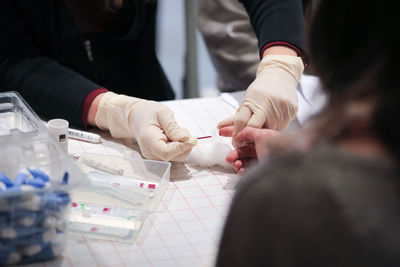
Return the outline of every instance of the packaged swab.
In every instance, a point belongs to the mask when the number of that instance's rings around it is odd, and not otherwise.
[[[124,172],[124,170],[120,168],[116,167],[113,167],[108,164],[97,161],[94,159],[93,159],[88,155],[84,155],[79,158],[79,161],[83,162],[83,164],[87,165],[87,166],[97,170],[105,172],[110,174],[117,175],[122,175]]]

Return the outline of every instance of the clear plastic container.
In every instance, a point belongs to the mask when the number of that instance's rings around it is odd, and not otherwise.
[[[84,234],[89,237],[129,242],[133,242],[141,228],[149,212],[154,211],[158,207],[163,196],[168,187],[170,178],[170,163],[141,159],[138,153],[130,152],[122,156],[116,156],[87,153],[82,154],[78,161],[82,169],[86,174],[90,184],[86,187],[74,191],[72,197],[73,201],[70,225],[71,233]]]
[[[45,126],[18,93],[12,92],[0,93],[0,265],[29,263],[46,260],[62,254],[65,246],[70,203],[70,190],[85,181],[85,177],[78,167],[62,149],[47,134]]]
[[[37,136],[40,134],[45,134],[46,132],[45,125],[41,122],[39,118],[29,106],[22,98],[17,92],[8,92],[4,93],[0,93],[0,137],[2,142],[15,136],[17,139],[20,138],[32,136]]]

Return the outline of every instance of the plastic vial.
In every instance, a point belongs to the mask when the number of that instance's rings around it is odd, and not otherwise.
[[[48,131],[50,135],[53,138],[59,143],[66,153],[67,151],[68,153],[68,129],[69,123],[67,120],[61,119],[53,119],[49,121],[48,122]]]

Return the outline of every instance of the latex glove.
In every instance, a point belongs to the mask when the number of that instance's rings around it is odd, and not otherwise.
[[[298,105],[297,94],[296,89],[304,69],[303,63],[300,57],[284,55],[266,55],[262,60],[259,65],[256,78],[247,90],[241,105],[233,116],[222,121],[218,124],[218,128],[234,125],[233,136],[247,126],[258,128],[267,128],[273,130],[283,130],[292,119],[296,116]]]
[[[186,129],[179,127],[171,110],[160,103],[108,92],[104,95],[100,101],[96,115],[95,122],[98,127],[105,130],[109,130],[112,136],[116,138],[132,138],[137,141],[144,157],[155,160],[172,161],[184,161],[187,157],[192,149],[196,144],[197,140],[191,137],[190,133]]]

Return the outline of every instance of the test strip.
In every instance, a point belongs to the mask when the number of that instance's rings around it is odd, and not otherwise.
[[[197,137],[198,140],[203,139],[211,138],[213,136],[206,136],[202,137]]]
[[[96,172],[88,172],[87,176],[93,184],[98,185],[104,185],[112,187],[136,187],[143,188],[149,190],[154,190],[158,187],[157,183],[140,180],[136,179],[132,177],[116,176],[118,175],[112,176]]]
[[[124,172],[124,170],[119,168],[114,168],[96,161],[85,156],[81,158],[84,164],[95,169],[109,173],[115,175],[122,175]]]

